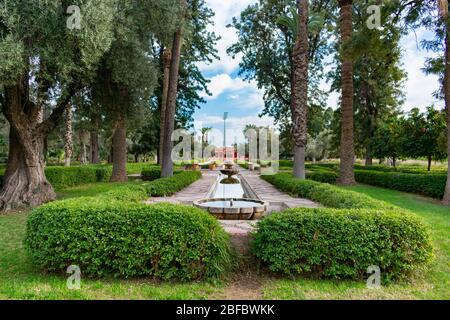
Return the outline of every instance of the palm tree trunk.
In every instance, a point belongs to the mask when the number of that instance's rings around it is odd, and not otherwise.
[[[341,23],[342,67],[341,65],[342,72],[341,77],[342,87],[341,110],[341,130],[340,165],[340,173],[338,183],[344,185],[350,185],[355,184],[354,169],[354,161],[355,157],[354,144],[353,101],[354,90],[353,81],[353,62],[348,46],[351,41],[353,29],[352,22],[352,0],[339,0]]]
[[[66,108],[64,116],[65,116],[65,126],[64,139],[65,161],[65,166],[69,167],[71,163],[71,159],[73,152],[73,134],[72,129],[73,117],[72,108],[70,104],[66,107]]]
[[[178,88],[178,82],[180,61],[182,42],[182,28],[180,27],[176,32],[174,36],[172,50],[172,58],[170,72],[170,77],[166,110],[163,145],[162,160],[162,168],[161,177],[168,177],[173,175],[173,162],[171,156],[173,145],[172,139],[172,134],[174,130],[174,126],[176,107]],[[181,7],[186,7],[186,0],[180,0]]]
[[[166,48],[163,53],[163,81],[161,101],[160,122],[160,136],[158,158],[158,163],[161,165],[163,161],[163,154],[164,142],[165,128],[166,108],[167,104],[169,87],[172,53],[170,48]]]
[[[445,62],[446,60],[445,67],[444,90],[446,110],[447,130],[447,144],[448,160],[447,181],[443,199],[443,204],[450,205],[450,23],[448,20],[448,12],[446,12],[444,16],[446,20],[446,37]]]
[[[291,108],[293,127],[292,131],[294,144],[294,160],[293,175],[298,178],[305,179],[306,175],[305,166],[305,151],[307,140],[307,114],[308,92],[308,4],[308,0],[298,0],[298,32],[293,51],[293,57],[291,93]]]

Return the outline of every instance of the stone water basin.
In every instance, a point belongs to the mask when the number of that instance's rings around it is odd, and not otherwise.
[[[268,203],[256,199],[236,198],[214,198],[210,199],[205,199],[193,202],[195,206],[206,210],[220,220],[251,220],[260,219],[268,208]]]

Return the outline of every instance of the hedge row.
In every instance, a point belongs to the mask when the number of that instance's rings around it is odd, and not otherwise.
[[[386,172],[362,170],[355,170],[355,179],[360,183],[372,185],[396,190],[406,192],[414,193],[441,199],[444,195],[447,177],[447,175],[437,174],[420,174],[404,173]]]
[[[145,168],[141,173],[143,180],[148,181],[152,181],[161,178],[161,167],[159,166],[153,166],[151,167]],[[179,173],[183,171],[181,170],[174,170],[174,174],[178,174]]]
[[[79,165],[77,166],[66,167],[60,166],[47,166],[45,169],[46,177],[53,187],[60,189],[76,186],[84,184],[109,181],[112,173],[112,165]],[[127,163],[127,174],[133,174],[140,173],[143,171],[154,170],[158,170],[159,167],[150,163]],[[3,180],[4,169],[0,171],[0,187],[2,186]],[[158,177],[160,177],[160,173]]]
[[[406,276],[411,271],[427,264],[432,256],[432,248],[428,231],[419,218],[410,212],[371,197],[335,186],[314,181],[297,179],[289,174],[279,174],[271,176],[262,176],[265,180],[271,183],[277,188],[296,196],[313,200],[327,207],[318,209],[296,208],[273,214],[258,224],[258,229],[254,236],[252,251],[254,255],[268,265],[272,271],[291,275],[306,272],[321,277],[360,279],[367,275],[367,267],[374,265],[381,267],[382,281],[388,281]]]
[[[35,209],[28,219],[25,243],[28,253],[33,263],[43,269],[50,271],[62,271],[71,265],[79,265],[83,274],[93,277],[111,275],[123,277],[152,276],[163,279],[174,278],[184,280],[219,277],[230,266],[231,256],[228,236],[220,226],[216,219],[204,211],[191,206],[184,206],[169,204],[146,205],[137,203],[151,195],[169,195],[185,187],[200,177],[200,172],[186,171],[169,178],[162,178],[154,181],[120,186],[96,197],[87,197],[53,202]]]
[[[101,198],[79,198],[50,203],[34,210],[28,219],[25,243],[29,255],[34,265],[51,272],[64,271],[69,265],[78,265],[83,275],[97,277],[109,275],[121,277],[152,276],[163,279],[193,280],[203,278],[212,278],[220,276],[230,265],[231,258],[228,237],[215,219],[204,211],[193,207],[169,204],[146,205],[114,200],[106,201]]]
[[[149,195],[155,197],[169,196],[191,184],[200,178],[202,174],[200,171],[185,171],[168,178],[163,178],[157,179],[148,184],[147,189]]]
[[[361,208],[374,209],[394,209],[395,207],[385,202],[377,200],[373,198],[360,193],[348,190],[345,190],[336,186],[309,180],[301,180],[294,178],[291,174],[285,173],[282,173],[274,175],[260,176],[265,180],[272,184],[277,188],[290,194],[297,197],[310,199],[330,208],[355,209]]]
[[[288,210],[282,213],[272,215],[260,222],[253,244],[253,252],[258,258],[267,263],[272,271],[293,275],[306,272],[325,277],[358,279],[367,278],[367,267],[374,265],[380,267],[384,282],[399,278],[409,273],[415,268],[426,264],[431,258],[431,246],[427,230],[415,216],[392,210],[354,209],[347,210],[337,209],[307,209],[297,208]]]
[[[418,166],[404,165],[396,167],[396,168],[383,165],[378,165],[366,166],[357,164],[353,167],[357,170],[379,171],[384,172],[398,172],[402,173],[423,174],[446,174],[447,171],[446,168],[433,168],[429,171],[422,166]]]

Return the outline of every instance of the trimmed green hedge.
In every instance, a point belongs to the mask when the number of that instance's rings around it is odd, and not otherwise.
[[[406,276],[414,269],[424,265],[430,261],[432,254],[432,250],[427,230],[418,218],[408,213],[390,210],[378,210],[356,209],[347,210],[327,209],[311,209],[297,208],[274,214],[263,220],[258,225],[258,230],[254,237],[252,250],[256,257],[268,264],[271,271],[293,275],[305,272],[324,277],[360,279],[367,278],[367,268],[372,265],[380,266],[382,279],[388,281]]]
[[[405,173],[387,172],[363,170],[355,170],[355,178],[360,183],[372,185],[391,189],[406,192],[414,193],[441,199],[444,195],[447,177],[447,175],[437,174],[419,174]]]
[[[99,276],[112,275],[124,277],[143,276],[152,276],[164,279],[174,278],[184,280],[219,277],[231,264],[231,255],[228,236],[213,217],[204,211],[191,206],[184,206],[169,204],[146,205],[138,203],[150,196],[170,195],[182,189],[201,177],[201,172],[186,171],[169,178],[162,178],[149,182],[144,182],[118,186],[95,197],[86,197],[53,202],[33,210],[28,220],[25,242],[28,254],[34,264],[48,271],[62,271],[70,265],[79,265],[82,273],[89,276]]]
[[[57,189],[61,189],[90,183],[103,182],[108,182],[112,173],[112,166],[108,164],[103,165],[78,165],[69,167],[48,165],[45,169],[46,176],[49,182]],[[127,163],[127,173],[132,174],[141,173],[142,171],[155,170],[160,170],[159,167],[152,163]],[[4,167],[0,171],[0,188],[3,181]]]
[[[279,189],[298,197],[311,199],[327,207],[318,209],[296,208],[273,214],[259,223],[257,231],[254,235],[252,250],[256,257],[260,259],[269,266],[270,270],[291,275],[304,272],[324,277],[359,279],[366,276],[368,266],[375,265],[380,266],[384,282],[406,276],[412,270],[426,264],[432,258],[432,248],[428,230],[415,215],[408,211],[359,193],[316,181],[295,179],[291,174],[282,173],[270,176],[261,177]]]
[[[182,189],[188,186],[200,178],[202,174],[200,171],[184,171],[171,177],[165,178],[161,178],[153,181],[147,185],[147,191],[149,196],[158,197],[169,196]]]
[[[318,202],[327,207],[333,208],[352,209],[362,208],[375,209],[393,209],[395,207],[385,202],[377,200],[373,198],[360,193],[348,190],[345,190],[336,186],[309,180],[303,180],[297,179],[290,174],[284,173],[273,175],[262,176],[260,177],[272,184],[279,189],[297,197],[306,198]]]
[[[153,166],[143,170],[141,173],[142,179],[146,181],[152,181],[161,178],[161,167],[159,166]],[[174,170],[174,175],[182,172],[182,170]]]
[[[45,172],[46,176],[48,180],[54,188],[60,189],[89,183],[102,182],[106,182],[110,179],[112,172],[112,167],[105,165],[84,165],[80,166],[64,167],[52,166],[46,167]]]
[[[155,180],[161,178],[161,167],[157,166],[149,168],[142,170],[141,175],[143,180],[150,181]]]
[[[331,184],[336,182],[338,178],[338,174],[335,172],[327,170],[318,170],[312,169],[314,170],[307,170],[306,176],[307,178],[308,179],[316,181],[325,183],[329,183]]]
[[[107,201],[101,198],[81,198],[54,202],[35,209],[28,218],[25,245],[33,264],[48,271],[65,271],[69,265],[78,265],[83,275],[96,277],[110,275],[123,277],[152,276],[163,279],[173,279],[190,280],[219,277],[230,265],[231,257],[228,237],[215,218],[203,211],[194,207],[169,204],[146,205],[112,200]]]
[[[414,193],[435,198],[441,199],[444,195],[447,176],[446,172],[439,170],[428,172],[422,168],[406,167],[398,168],[398,172],[394,168],[383,166],[373,166],[367,167],[359,165],[355,165],[355,180],[360,183],[382,187],[400,191]],[[338,174],[338,167],[334,164],[309,164],[307,167],[309,171],[307,174],[307,178],[312,180],[329,183],[333,183],[337,180]]]

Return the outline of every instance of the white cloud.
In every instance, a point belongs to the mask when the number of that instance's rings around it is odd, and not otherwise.
[[[238,38],[234,29],[232,28],[227,28],[226,26],[231,23],[233,17],[237,16],[250,4],[256,2],[255,0],[207,0],[206,2],[207,6],[215,12],[215,16],[213,18],[214,25],[209,27],[209,30],[214,32],[221,37],[217,45],[218,54],[220,58],[220,61],[215,61],[211,64],[207,64],[203,63],[199,64],[200,70],[204,72],[216,72],[231,73],[237,69],[242,56],[237,56],[235,60],[229,56],[226,51],[230,46],[236,42]]]
[[[209,101],[214,100],[227,93],[229,94],[227,98],[230,100],[239,101],[239,106],[243,108],[262,108],[264,103],[263,98],[263,91],[259,89],[254,81],[248,82],[239,77],[233,78],[227,74],[219,74],[208,79],[211,81],[208,86],[211,96],[209,96],[204,93],[203,92],[202,97]]]

